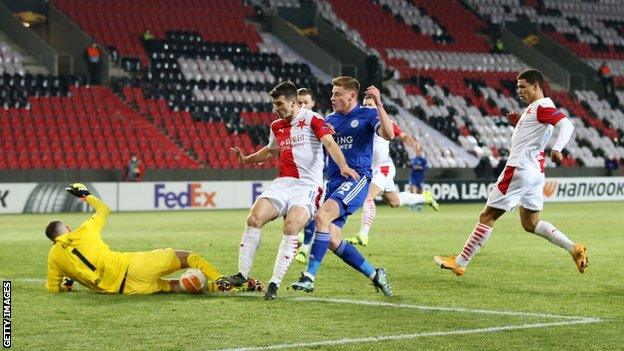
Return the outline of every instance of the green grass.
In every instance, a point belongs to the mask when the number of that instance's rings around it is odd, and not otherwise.
[[[542,215],[575,240],[585,242],[589,248],[590,265],[585,274],[579,275],[568,253],[540,238],[522,231],[517,212],[507,214],[497,223],[492,237],[473,261],[465,276],[459,278],[436,267],[432,261],[432,255],[457,253],[473,226],[482,205],[444,205],[440,213],[379,207],[370,245],[361,250],[374,265],[387,267],[396,296],[390,299],[376,293],[367,280],[329,253],[315,284],[317,289],[313,294],[302,294],[286,288],[297,279],[303,266],[293,261],[276,301],[266,302],[259,297],[235,295],[201,295],[108,296],[95,294],[82,287],[73,293],[56,295],[45,292],[43,281],[30,279],[45,279],[47,252],[50,246],[42,231],[48,221],[57,217],[76,227],[86,218],[86,214],[30,215],[1,215],[0,252],[0,277],[13,279],[12,304],[13,349],[111,350],[116,349],[200,350],[262,346],[421,333],[440,332],[562,321],[545,317],[496,315],[300,300],[310,297],[446,307],[530,312],[601,318],[601,323],[556,326],[459,335],[426,336],[383,341],[314,346],[307,349],[338,350],[493,350],[533,349],[538,350],[610,350],[624,348],[624,286],[622,218],[624,203],[580,203],[576,204],[548,204]],[[237,265],[238,244],[246,215],[245,210],[207,212],[112,213],[103,236],[113,250],[132,251],[168,247],[196,250],[227,274],[235,273]],[[264,281],[270,278],[281,229],[281,220],[266,226],[252,275]],[[346,225],[346,233],[353,234],[359,225],[359,213]]]

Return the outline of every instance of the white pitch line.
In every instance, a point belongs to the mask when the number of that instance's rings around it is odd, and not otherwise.
[[[309,297],[286,297],[285,300],[333,303],[340,304],[348,304],[368,306],[387,307],[414,309],[425,311],[431,311],[493,315],[501,315],[525,317],[533,317],[565,320],[555,322],[497,326],[484,328],[429,332],[393,335],[386,335],[357,338],[348,338],[301,343],[281,344],[256,347],[257,346],[226,349],[222,349],[218,351],[246,351],[286,349],[323,346],[333,346],[346,344],[365,343],[411,339],[425,337],[492,333],[513,330],[533,329],[582,324],[598,323],[604,321],[599,318],[575,316],[569,316],[541,313],[501,310],[492,310],[446,307],[404,304],[378,301],[364,301],[344,299]],[[18,282],[39,283],[47,281],[40,278],[1,278],[1,280],[9,280]],[[260,297],[256,294],[237,294],[233,296]]]
[[[267,346],[255,347],[247,347],[227,349],[223,349],[218,351],[246,351],[286,349],[323,346],[332,346],[348,344],[365,343],[400,340],[439,336],[460,335],[483,333],[492,333],[504,331],[541,328],[580,324],[596,323],[602,321],[597,318],[586,318],[578,320],[556,322],[501,326],[473,329],[464,329],[449,331],[442,331],[380,336],[357,338],[349,338],[303,343],[281,344]]]
[[[35,283],[39,283],[46,282],[46,279],[40,278],[0,278],[0,280],[4,281],[19,282]]]
[[[557,315],[553,314],[514,311],[502,310],[490,310],[446,307],[419,305],[404,304],[388,302],[370,301],[363,301],[347,299],[321,298],[313,297],[302,297],[298,298],[289,298],[290,300],[301,301],[322,302],[344,304],[349,304],[369,306],[391,307],[400,308],[415,309],[427,311],[453,312],[462,313],[468,313],[494,315],[522,316],[529,317],[549,318],[558,319],[566,319],[575,320],[588,318],[590,317]]]
[[[360,305],[415,309],[426,311],[432,311],[494,315],[501,315],[525,317],[534,317],[554,319],[561,319],[565,321],[559,321],[543,323],[534,323],[515,325],[509,325],[472,329],[463,329],[446,331],[426,332],[407,334],[374,336],[358,338],[347,338],[331,340],[263,346],[255,346],[224,349],[218,351],[246,351],[286,349],[325,346],[333,346],[347,344],[366,343],[420,338],[425,337],[490,333],[513,330],[532,329],[581,324],[597,323],[602,322],[601,318],[573,316],[566,316],[542,313],[537,313],[514,311],[509,311],[474,309],[430,306],[403,304],[384,302],[326,298],[305,297],[297,298],[284,298],[288,300]]]
[[[346,299],[311,297],[286,297],[281,299],[297,301],[322,302],[329,303],[348,304],[368,306],[389,307],[415,309],[426,311],[454,312],[459,313],[468,313],[494,315],[520,316],[558,319],[579,320],[593,317],[558,315],[553,314],[529,312],[502,310],[495,310],[473,309],[457,307],[447,307],[420,305],[402,304],[398,303],[375,301],[367,301]],[[46,282],[46,280],[41,278],[18,278],[12,279],[4,278],[0,278],[2,280],[8,280],[22,282],[37,283]],[[256,293],[237,293],[233,296],[242,297],[252,297],[256,298],[261,296]]]

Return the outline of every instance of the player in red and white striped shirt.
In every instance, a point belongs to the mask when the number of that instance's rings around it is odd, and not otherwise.
[[[521,223],[525,231],[539,235],[554,244],[567,250],[572,256],[579,272],[583,273],[587,265],[586,247],[580,243],[575,243],[550,223],[539,218],[539,213],[543,209],[544,165],[544,148],[552,135],[554,127],[558,128],[559,132],[550,154],[552,162],[560,162],[563,158],[561,152],[569,140],[573,132],[573,125],[555,106],[551,99],[544,97],[543,87],[544,77],[540,71],[528,68],[517,76],[517,90],[519,98],[529,105],[521,117],[515,112],[508,114],[508,118],[515,126],[511,141],[511,151],[505,169],[499,177],[497,182],[491,191],[485,208],[480,215],[478,222],[459,255],[446,257],[435,256],[434,261],[442,268],[449,269],[459,276],[464,274],[467,265],[492,233],[494,223],[501,215],[519,205]]]
[[[307,264],[310,249],[315,229],[315,223],[312,218],[306,226],[305,226],[303,231],[299,232],[298,237],[298,241],[299,247],[296,255],[295,260],[301,263]],[[297,92],[297,100],[301,108],[304,108],[313,111],[316,103],[314,96],[311,90],[304,88],[299,88]],[[322,196],[321,203],[324,201],[324,196]]]
[[[224,278],[233,286],[241,286],[247,279],[251,270],[254,258],[260,244],[261,228],[267,223],[284,215],[283,236],[277,255],[273,273],[265,295],[265,299],[272,300],[277,297],[277,290],[296,252],[297,244],[297,234],[314,214],[318,207],[322,192],[324,159],[322,146],[339,166],[342,176],[359,179],[359,174],[349,167],[339,147],[333,139],[331,130],[326,126],[324,120],[311,111],[300,107],[297,101],[297,89],[292,82],[283,82],[275,87],[270,93],[275,113],[279,118],[271,124],[269,144],[253,154],[246,156],[237,148],[231,149],[241,164],[250,163],[263,163],[279,154],[279,175],[273,182],[257,199],[253,205],[247,218],[247,226],[243,234],[239,252],[238,274]]]

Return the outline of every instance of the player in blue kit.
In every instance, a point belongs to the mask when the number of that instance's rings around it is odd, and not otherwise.
[[[423,192],[423,184],[426,171],[429,169],[426,158],[425,159],[422,152],[422,148],[419,144],[414,147],[415,152],[415,156],[411,158],[409,164],[411,169],[409,181],[410,189],[412,193],[419,194]]]
[[[375,287],[389,297],[393,295],[385,269],[376,268],[364,258],[356,248],[342,239],[341,230],[348,216],[361,207],[367,195],[372,175],[371,165],[372,159],[373,138],[375,133],[387,140],[394,139],[394,131],[390,120],[386,113],[378,114],[383,108],[379,90],[371,85],[365,92],[375,98],[376,109],[363,107],[358,104],[359,82],[351,77],[343,76],[332,79],[333,87],[331,101],[334,112],[326,117],[326,123],[332,125],[335,131],[334,138],[341,149],[349,166],[359,174],[359,179],[346,178],[342,176],[336,163],[330,159],[327,165],[327,199],[315,214],[316,229],[307,268],[298,281],[292,284],[293,289],[312,293],[314,289],[314,280],[328,247],[346,263],[372,280]]]

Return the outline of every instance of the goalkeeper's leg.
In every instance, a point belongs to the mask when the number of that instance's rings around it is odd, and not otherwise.
[[[175,250],[176,255],[180,261],[180,269],[189,268],[193,268],[198,269],[204,273],[208,280],[214,281],[223,275],[208,261],[198,254],[189,251]]]
[[[177,285],[168,280],[162,279],[162,277],[172,273],[188,266],[186,262],[186,257],[190,252],[185,251],[179,252],[169,248],[149,251],[134,253],[126,273],[125,278],[119,291],[125,294],[149,294],[159,292],[175,292],[179,290]],[[185,258],[180,259],[179,255]]]

